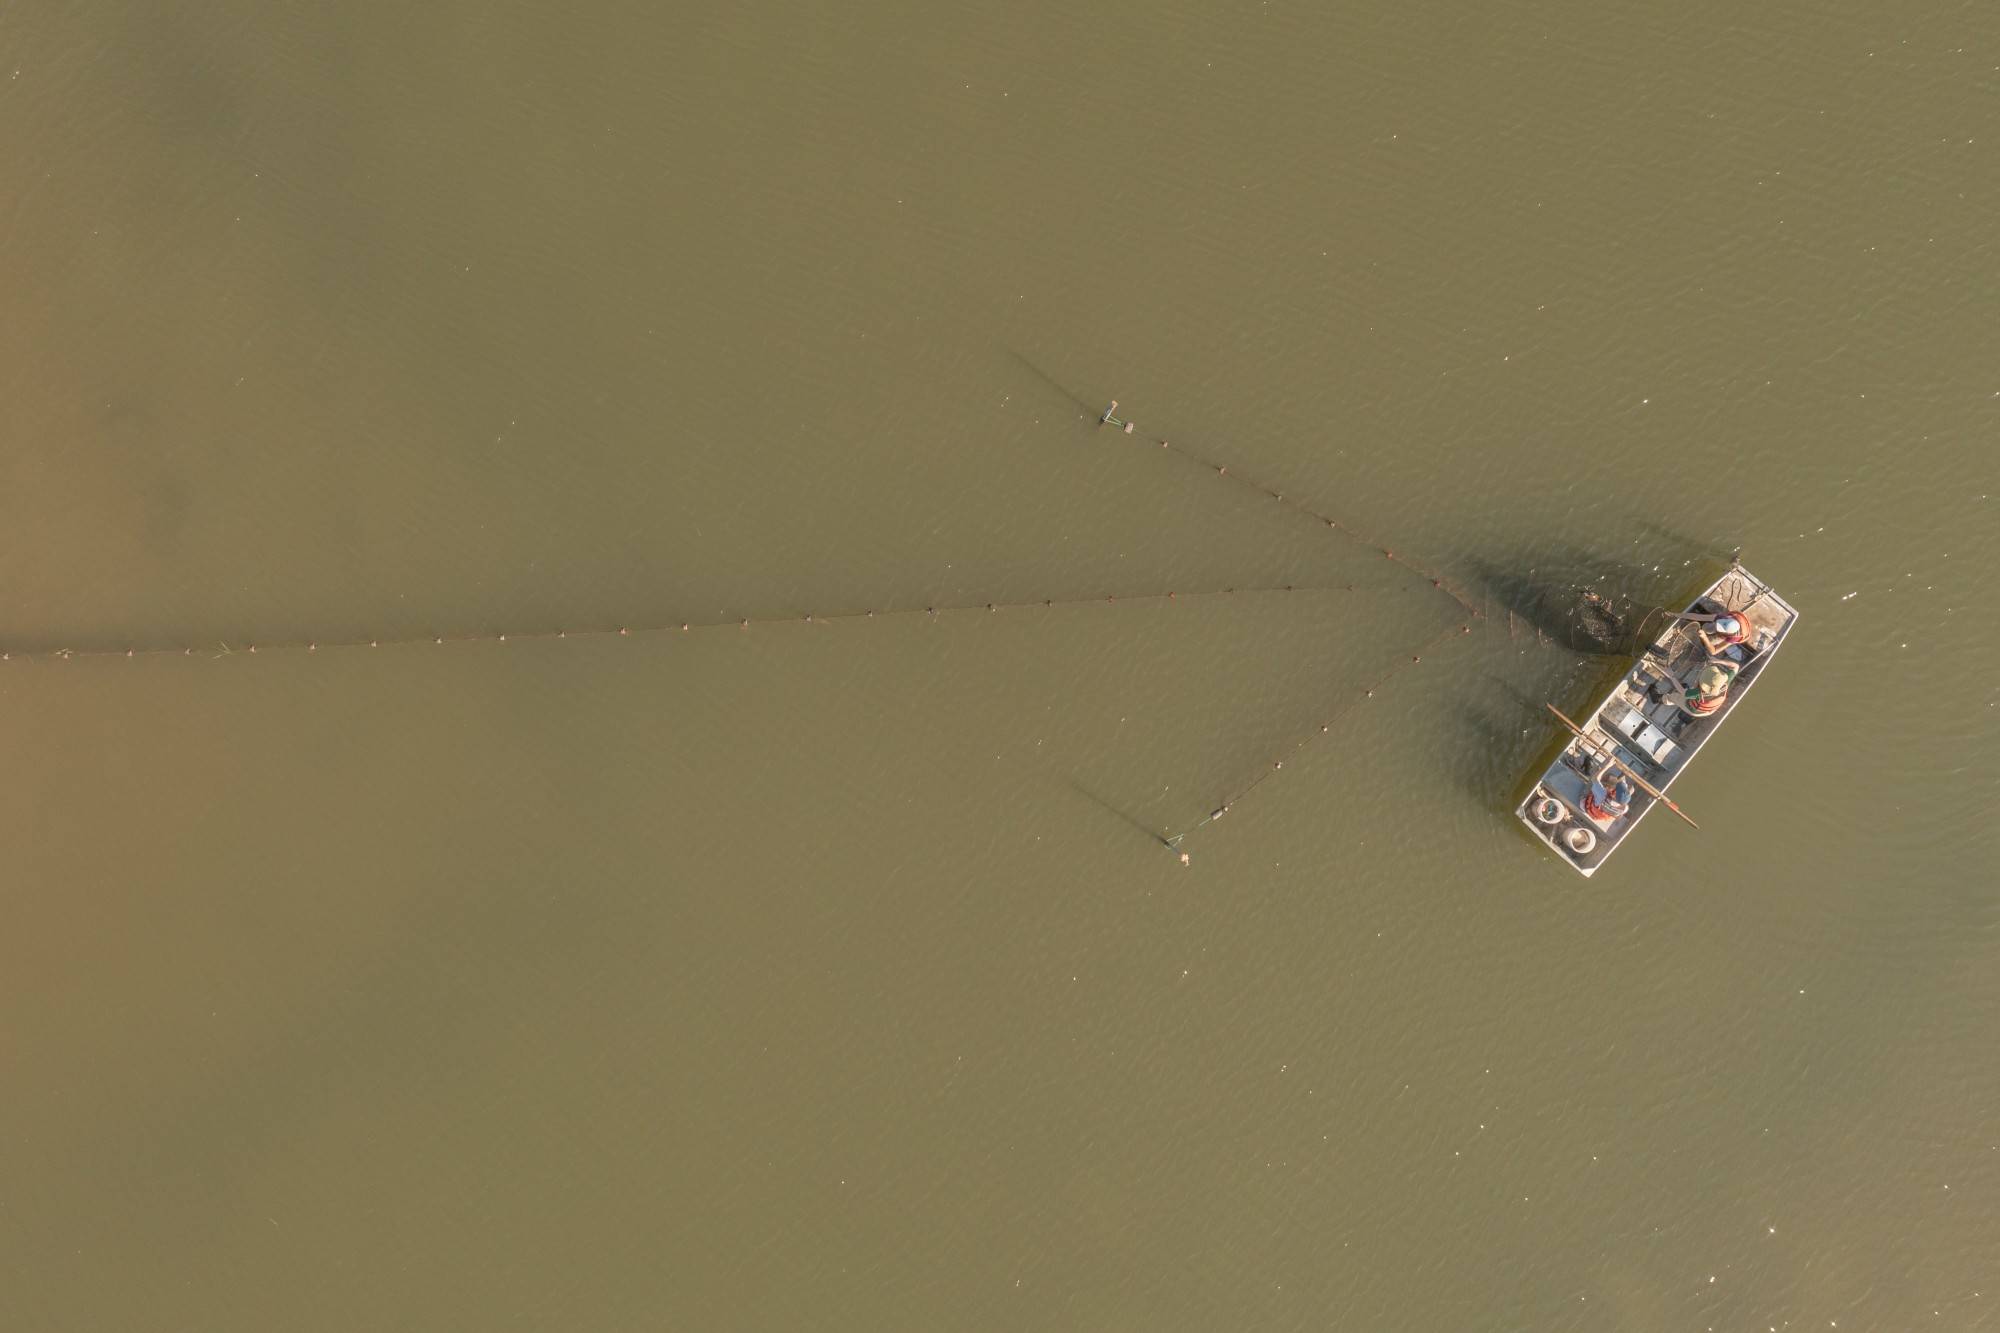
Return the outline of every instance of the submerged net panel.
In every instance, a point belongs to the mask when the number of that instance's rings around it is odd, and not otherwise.
[[[977,764],[1004,753],[1030,756],[1038,782],[1065,786],[1166,842],[1263,783],[1309,744],[1340,741],[1341,721],[1404,672],[1427,669],[1417,660],[1464,631],[1463,617],[1442,613],[1450,604],[1389,587],[1281,592],[1241,592],[1106,615],[1101,608],[1075,606],[1017,617],[957,618],[935,626],[936,671],[954,682],[950,715],[938,727]],[[884,646],[896,654],[911,640],[906,630]]]
[[[1327,666],[1313,705],[1274,707],[1272,716],[1292,719],[1284,741],[1259,736],[1269,756],[1244,765],[1235,781],[1207,784],[1215,795],[1205,813],[1179,825],[1163,839],[1173,846],[1190,830],[1220,817],[1233,805],[1282,770],[1287,760],[1322,736],[1330,735],[1346,709],[1388,685],[1401,671],[1417,666],[1448,639],[1469,634],[1483,613],[1471,597],[1433,568],[1374,535],[1359,531],[1318,503],[1288,493],[1246,471],[1215,459],[1199,448],[1140,431],[1134,423],[1120,417],[1115,400],[1100,416],[1101,438],[1208,473],[1326,531],[1331,559],[1342,565],[1358,559],[1395,571],[1390,587],[1401,587],[1404,599],[1383,599],[1368,611],[1352,611],[1336,628],[1347,631],[1317,645],[1314,658]]]

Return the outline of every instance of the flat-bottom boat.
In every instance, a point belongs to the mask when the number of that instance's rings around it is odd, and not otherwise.
[[[1593,874],[1654,806],[1663,803],[1668,788],[1756,682],[1797,621],[1798,611],[1739,565],[1734,565],[1647,643],[1636,662],[1589,715],[1575,724],[1576,733],[1517,808],[1520,820],[1559,857],[1586,877]]]

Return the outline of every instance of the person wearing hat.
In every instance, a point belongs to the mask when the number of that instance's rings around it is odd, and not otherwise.
[[[1622,772],[1618,772],[1607,788],[1606,777],[1612,770],[1609,764],[1593,778],[1582,803],[1584,812],[1593,819],[1608,822],[1627,813],[1634,791],[1633,783]]]
[[[1716,617],[1710,626],[1712,632],[1697,627],[1696,632],[1709,658],[1737,655],[1728,653],[1730,649],[1745,644],[1749,636],[1748,623],[1740,616],[1726,612]]]
[[[1688,684],[1685,696],[1680,706],[1683,711],[1694,717],[1710,716],[1719,711],[1726,701],[1729,689],[1739,669],[1735,663],[1721,658],[1711,658],[1696,670]]]

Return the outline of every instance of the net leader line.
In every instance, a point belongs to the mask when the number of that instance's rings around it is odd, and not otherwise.
[[[1113,427],[1121,434],[1171,453],[1219,476],[1250,488],[1310,518],[1320,525],[1381,552],[1383,556],[1424,579],[1451,598],[1465,611],[1476,618],[1483,618],[1483,612],[1437,572],[1398,554],[1394,549],[1361,533],[1344,523],[1279,490],[1192,450],[1161,437],[1138,434],[1134,422],[1116,416],[1120,401],[1113,399],[1098,419],[1099,427]]]
[[[574,629],[563,628],[505,632],[340,639],[316,638],[144,646],[0,650],[0,661],[23,662],[178,656],[224,657],[461,644],[653,636],[804,624],[830,625],[875,620],[952,617],[1098,606],[1167,606],[1247,596],[1364,591],[1352,583],[1271,585],[925,606],[698,620],[688,619]]]

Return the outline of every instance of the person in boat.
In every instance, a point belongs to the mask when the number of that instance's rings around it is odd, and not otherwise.
[[[1734,662],[1718,658],[1711,658],[1696,670],[1688,684],[1681,707],[1692,716],[1701,717],[1713,715],[1723,707],[1739,668]]]
[[[1746,644],[1749,637],[1749,626],[1743,618],[1732,613],[1725,612],[1717,617],[1706,630],[1696,626],[1696,632],[1709,658],[1740,657],[1741,653],[1733,654],[1729,650]]]
[[[1609,821],[1622,816],[1629,810],[1634,788],[1628,777],[1606,765],[1606,769],[1593,778],[1582,802],[1585,813],[1595,820]],[[1606,785],[1607,773],[1616,773],[1610,785]]]

